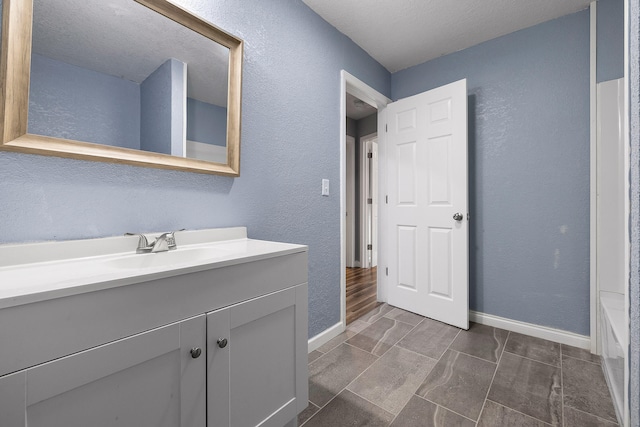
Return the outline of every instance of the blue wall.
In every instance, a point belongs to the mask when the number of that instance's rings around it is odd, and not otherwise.
[[[186,75],[184,63],[172,58],[163,63],[140,84],[140,102],[141,108],[140,131],[140,148],[145,151],[184,156],[184,114],[186,97],[184,92]]]
[[[241,178],[234,178],[6,152],[0,152],[0,243],[52,240],[65,240],[118,235],[129,231],[142,232],[247,225],[250,237],[309,244],[309,332],[311,337],[340,321],[340,260],[339,209],[340,70],[344,69],[385,95],[390,96],[390,74],[350,40],[324,21],[299,0],[181,0],[180,4],[245,40],[243,83]],[[331,197],[320,196],[321,178],[331,179]]]
[[[416,94],[467,77],[469,110],[470,278],[470,309],[503,317],[589,335],[589,12],[584,11],[535,26],[396,73],[392,75],[392,98],[397,99]]]
[[[138,84],[97,72],[53,60],[44,56],[33,54],[29,106],[28,132],[36,134],[92,142],[129,148],[139,148],[140,108],[140,93]]]
[[[624,0],[598,0],[596,9],[597,17],[596,39],[597,41],[597,83],[620,78],[624,76]]]
[[[191,98],[187,98],[187,139],[193,141],[226,147],[227,119],[227,108],[204,102]]]

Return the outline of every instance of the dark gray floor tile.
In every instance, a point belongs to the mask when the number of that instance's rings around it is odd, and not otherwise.
[[[379,356],[386,352],[413,328],[413,326],[394,320],[382,317],[359,333],[347,341],[347,343]]]
[[[359,319],[356,319],[346,326],[346,330],[349,331],[357,333],[361,332],[364,329],[369,325],[368,323],[363,321]]]
[[[562,425],[561,378],[560,368],[521,357],[510,353],[504,352],[502,356],[494,379],[489,392],[488,398],[500,404],[553,425]]]
[[[358,318],[357,320],[363,321],[369,323],[373,323],[382,317],[394,308],[385,303],[383,303],[369,312]]]
[[[340,334],[321,346],[317,350],[323,353],[327,353],[350,338],[356,335],[370,325],[367,323],[357,319],[349,324],[345,329],[345,331]]]
[[[414,395],[393,422],[390,427],[475,427],[474,422],[433,403],[425,400],[418,396]]]
[[[323,353],[327,353],[346,341],[348,339],[357,334],[356,332],[346,330],[337,336],[327,342],[318,348],[318,352],[319,351]]]
[[[324,406],[330,399],[336,395],[375,361],[378,358],[367,352],[346,344],[342,344],[333,350],[317,359],[309,365],[309,400],[320,407]]]
[[[477,427],[546,427],[550,425],[548,424],[536,419],[520,413],[491,401],[487,400],[479,420]]]
[[[339,395],[307,421],[305,427],[351,426],[366,427],[387,427],[393,419],[393,415],[347,390],[343,390]]]
[[[452,326],[430,319],[425,319],[397,344],[400,346],[435,359],[439,359],[454,339],[460,330]]]
[[[308,363],[310,363],[317,359],[318,358],[323,355],[323,353],[319,351],[315,350],[308,354]]]
[[[298,416],[298,425],[301,426],[317,412],[321,409],[315,405],[311,402],[309,402],[309,404],[306,409],[301,412]]]
[[[425,318],[417,314],[413,313],[397,308],[393,308],[393,310],[385,314],[384,318],[385,317],[396,320],[415,326],[421,322]]]
[[[601,360],[600,356],[593,354],[589,350],[582,349],[575,347],[562,344],[561,349],[563,357],[566,356],[576,358],[581,360],[588,361],[594,363],[601,364]]]
[[[416,394],[439,405],[473,420],[477,420],[479,416],[496,368],[496,364],[448,349],[429,374],[418,390]]]
[[[511,332],[508,339],[505,347],[505,351],[525,357],[533,360],[557,366],[560,366],[560,344],[550,341],[513,332]]]
[[[597,416],[606,420],[617,422],[615,411],[609,390],[607,386],[601,366],[596,364],[569,357],[563,360],[562,368],[564,399],[565,407],[568,406]]]
[[[451,349],[475,356],[492,362],[497,363],[506,341],[509,331],[475,323],[471,323],[469,331],[462,330],[450,346]]]
[[[346,388],[367,400],[394,414],[398,414],[410,399],[436,363],[433,359],[395,346],[388,351],[351,384]]]
[[[564,411],[564,415],[565,419],[564,427],[614,427],[619,425],[613,422],[607,421],[592,415],[579,411],[565,405]]]

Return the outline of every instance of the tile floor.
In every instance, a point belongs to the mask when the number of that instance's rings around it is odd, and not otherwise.
[[[584,350],[475,323],[466,331],[383,304],[350,324],[344,333],[309,354],[309,406],[299,417],[299,426],[390,426],[394,427],[463,426],[563,426],[568,427],[617,426],[615,412],[602,371],[599,358]]]

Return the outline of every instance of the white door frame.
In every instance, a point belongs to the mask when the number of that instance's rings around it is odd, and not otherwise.
[[[355,216],[356,197],[355,192],[356,188],[355,181],[356,176],[355,171],[356,162],[355,153],[355,148],[356,141],[354,136],[346,135],[346,160],[351,160],[351,166],[346,168],[345,194],[346,200],[345,209],[343,214],[347,222],[345,227],[346,251],[346,267],[356,267],[355,256],[356,243],[355,238],[356,225]]]
[[[346,206],[346,107],[346,94],[349,93],[378,109],[378,136],[379,158],[379,177],[384,177],[386,172],[383,168],[384,145],[382,140],[384,131],[382,127],[385,122],[385,107],[391,100],[346,71],[341,69],[340,100],[340,198],[340,234],[341,248],[340,258],[341,262],[340,271],[340,287],[341,315],[339,333],[343,331],[346,326],[346,267],[345,263],[346,243],[346,223],[344,214]],[[386,301],[386,295],[383,289],[386,283],[381,283],[381,269],[378,269],[378,301]],[[379,179],[379,196],[386,188],[386,179]],[[383,265],[383,252],[378,250],[378,265]],[[383,213],[384,209],[380,209],[379,216],[379,223],[383,223]],[[381,246],[382,233],[379,233],[378,240]]]
[[[366,173],[368,168],[367,145],[368,142],[375,139],[377,144],[377,132],[376,132],[360,137],[360,188],[360,242],[360,264],[362,268],[371,268],[367,260],[367,232],[366,228],[367,222],[367,203],[368,181]],[[378,229],[377,224],[375,224],[376,229]]]

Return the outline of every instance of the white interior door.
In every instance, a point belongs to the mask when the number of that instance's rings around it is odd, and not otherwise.
[[[468,330],[468,192],[467,169],[467,108],[466,79],[388,104],[387,160],[388,210],[390,244],[388,258],[388,303],[395,306]]]

